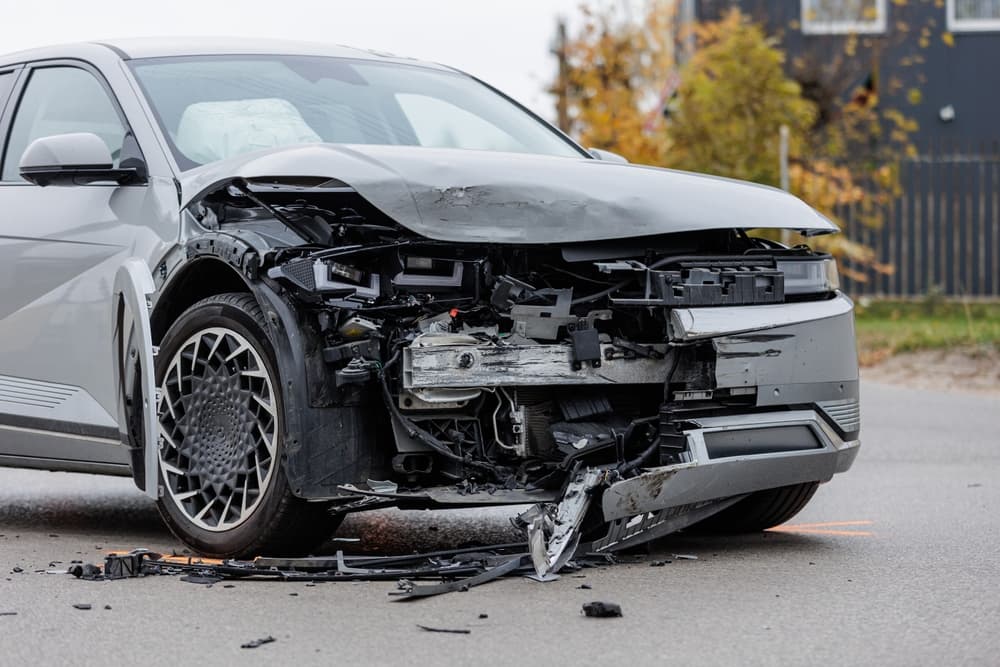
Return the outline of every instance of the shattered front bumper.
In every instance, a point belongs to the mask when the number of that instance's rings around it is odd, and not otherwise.
[[[801,483],[829,481],[833,475],[849,469],[859,450],[860,440],[844,440],[814,409],[759,414],[692,419],[696,428],[684,431],[690,455],[689,462],[648,469],[638,476],[616,482],[604,490],[602,497],[603,516],[610,525],[608,535],[592,545],[596,551],[617,550],[679,530],[713,514],[753,492]],[[742,445],[747,452],[756,451],[761,453],[738,453]]]

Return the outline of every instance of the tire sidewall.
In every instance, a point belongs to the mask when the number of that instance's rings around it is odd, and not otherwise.
[[[273,399],[276,403],[276,422],[277,441],[270,480],[261,500],[248,519],[236,527],[223,531],[209,531],[192,524],[169,495],[157,452],[158,481],[157,506],[166,523],[181,540],[205,554],[225,557],[240,554],[267,532],[289,491],[283,464],[284,441],[285,437],[282,386],[271,342],[262,324],[242,308],[226,303],[210,299],[194,305],[172,324],[162,339],[156,365],[156,388],[160,387],[170,362],[181,346],[192,336],[200,331],[213,327],[226,327],[245,337],[260,356],[270,376]]]

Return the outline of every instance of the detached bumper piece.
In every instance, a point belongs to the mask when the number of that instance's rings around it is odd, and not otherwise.
[[[225,580],[258,581],[335,582],[358,581],[397,581],[397,590],[389,593],[395,601],[406,601],[462,591],[508,576],[520,576],[533,573],[534,569],[524,543],[510,544],[442,551],[404,556],[349,556],[340,551],[331,557],[291,558],[257,558],[251,561],[202,559],[197,557],[166,556],[141,548],[127,553],[111,553],[105,557],[104,576],[94,576],[94,580],[112,580],[163,575],[184,575],[183,580],[193,583],[210,584]],[[605,564],[613,562],[606,558],[596,557],[589,560]],[[419,585],[414,582],[437,579],[440,583]]]
[[[859,450],[860,440],[843,440],[829,423],[811,410],[693,419],[691,428],[681,432],[687,443],[687,461],[646,470],[637,476],[612,483],[604,490],[601,501],[603,517],[610,524],[607,535],[591,544],[594,552],[608,552],[627,548],[669,534],[706,518],[756,491],[809,482],[827,482],[836,474],[849,469]]]

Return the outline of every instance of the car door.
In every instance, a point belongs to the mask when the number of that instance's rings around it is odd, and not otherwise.
[[[96,67],[76,61],[51,61],[27,66],[20,75],[0,126],[5,145],[0,160],[0,464],[126,472],[128,457],[119,440],[112,349],[112,288],[117,269],[130,257],[161,257],[170,237],[176,238],[176,210],[165,209],[163,192],[145,183],[122,186],[108,183],[39,187],[20,178],[18,166],[24,149],[39,137],[89,131],[105,141],[117,163],[124,156],[142,159],[136,140],[111,88]]]

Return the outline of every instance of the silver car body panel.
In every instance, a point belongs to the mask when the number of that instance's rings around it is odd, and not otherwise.
[[[436,240],[454,242],[558,244],[619,239],[715,229],[787,228],[815,234],[837,232],[835,225],[799,199],[775,188],[705,175],[590,159],[522,154],[498,154],[484,151],[398,146],[312,144],[259,151],[193,169],[180,176],[185,203],[235,178],[266,180],[275,177],[318,177],[342,180],[390,218],[418,234]]]
[[[0,64],[31,63],[95,68],[107,83],[141,147],[150,177],[144,185],[118,186],[37,187],[25,181],[0,182],[0,321],[0,373],[34,383],[73,387],[93,401],[67,403],[56,418],[36,420],[13,436],[0,439],[0,456],[16,457],[19,465],[128,472],[126,451],[117,439],[117,396],[112,373],[112,288],[117,270],[131,258],[153,268],[178,241],[178,202],[173,170],[163,151],[143,101],[137,96],[119,55],[104,45],[81,44],[70,47],[54,47],[0,57]],[[16,423],[28,417],[26,409],[11,408],[4,422]],[[17,107],[13,98],[4,112],[10,116]],[[79,437],[80,427],[89,435]]]

